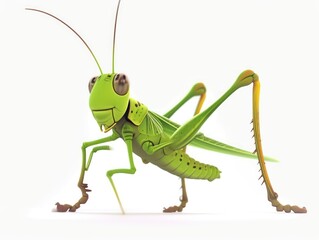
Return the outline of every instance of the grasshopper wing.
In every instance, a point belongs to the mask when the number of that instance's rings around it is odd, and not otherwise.
[[[251,152],[229,145],[226,144],[205,136],[204,134],[200,133],[198,133],[192,140],[189,144],[189,145],[207,150],[208,150],[225,154],[231,155],[248,158],[255,159],[257,159],[257,155]],[[163,128],[164,133],[171,135],[180,127],[180,125],[165,117],[151,111],[153,118],[156,118],[157,122],[160,122]],[[265,157],[266,162],[267,161],[273,162],[277,162],[279,161],[270,157]]]

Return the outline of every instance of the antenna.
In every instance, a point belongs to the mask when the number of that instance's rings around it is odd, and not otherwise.
[[[113,40],[113,44],[112,59],[112,72],[114,75],[115,70],[114,72],[114,62],[115,50],[115,46],[116,30],[117,24],[118,14],[120,6],[121,0],[119,0],[118,3],[116,13],[114,27]]]
[[[63,24],[67,27],[80,38],[80,39],[85,45],[90,52],[96,63],[98,67],[101,74],[102,75],[103,73],[101,68],[94,54],[91,49],[81,36],[71,27],[66,23],[57,17],[47,12],[41,10],[30,8],[25,8],[25,10],[35,11],[38,12],[43,13],[57,20]],[[113,51],[114,53],[114,50]]]

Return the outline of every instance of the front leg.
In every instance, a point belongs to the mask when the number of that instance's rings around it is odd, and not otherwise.
[[[56,204],[56,210],[59,212],[68,212],[66,211],[74,212],[79,208],[81,204],[85,204],[87,202],[88,198],[89,197],[87,192],[89,192],[92,190],[87,189],[88,185],[84,183],[83,182],[85,173],[88,169],[92,158],[93,153],[98,151],[101,150],[105,150],[110,149],[106,146],[104,146],[98,147],[93,149],[90,155],[88,163],[87,164],[86,157],[86,149],[91,146],[112,141],[113,141],[119,138],[119,136],[114,130],[111,136],[93,141],[89,142],[84,142],[82,145],[82,164],[81,171],[78,183],[78,187],[80,188],[82,195],[82,196],[74,205],[66,204],[60,204],[58,201]]]
[[[127,149],[129,160],[130,167],[125,169],[119,169],[109,170],[106,174],[106,175],[110,182],[117,199],[120,207],[123,214],[125,213],[121,202],[112,177],[115,174],[122,173],[129,174],[133,174],[137,171],[136,170],[133,159],[133,149],[132,144],[133,134],[133,130],[132,126],[128,123],[127,123],[123,125],[122,130],[122,135],[127,147]]]

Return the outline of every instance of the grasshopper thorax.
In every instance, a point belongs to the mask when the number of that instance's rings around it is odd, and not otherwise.
[[[90,94],[89,105],[93,115],[95,119],[100,127],[101,131],[106,132],[113,128],[118,121],[123,117],[126,112],[129,102],[129,82],[127,77],[123,74],[103,74],[97,77],[92,78],[89,83],[89,88]]]

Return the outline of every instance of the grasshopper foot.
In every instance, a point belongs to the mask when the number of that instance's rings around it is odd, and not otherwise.
[[[87,201],[89,196],[87,195],[89,194],[83,194],[83,195],[76,204],[72,205],[74,206],[67,204],[63,204],[63,205],[58,202],[56,204],[56,208],[57,212],[74,212],[79,208],[81,204],[85,204]]]
[[[165,213],[182,212],[183,208],[184,207],[178,206],[174,205],[176,206],[167,207],[169,208],[164,208],[163,211]]]
[[[78,185],[81,190],[82,194],[82,196],[77,203],[72,206],[73,205],[65,204],[61,205],[58,201],[56,204],[56,208],[57,212],[74,212],[79,208],[81,204],[85,204],[88,200],[89,196],[87,193],[92,191],[86,187],[88,187],[88,185],[84,183],[82,183]]]
[[[65,212],[69,211],[72,207],[72,206],[68,204],[64,204],[62,205],[58,202],[54,205],[56,205],[56,208],[57,212]]]
[[[187,196],[183,196],[180,198],[181,204],[178,206],[171,206],[167,208],[164,208],[163,211],[165,213],[182,212],[184,208],[185,208],[188,201]]]
[[[180,198],[180,202],[181,202],[179,206],[173,206],[166,208],[163,209],[164,214],[165,213],[182,212],[184,208],[185,208],[188,201],[187,193],[186,192],[186,187],[185,180],[186,179],[182,178],[181,179],[182,187],[181,185],[182,191],[182,196]]]
[[[278,196],[278,194],[274,192],[274,197],[270,197],[272,196],[268,195],[268,200],[271,202],[272,206],[276,207],[276,210],[279,212],[285,211],[286,213],[290,213],[291,211],[295,213],[307,213],[307,211],[306,207],[302,207],[302,208],[298,206],[294,205],[293,206],[289,205],[283,205],[277,200]]]

